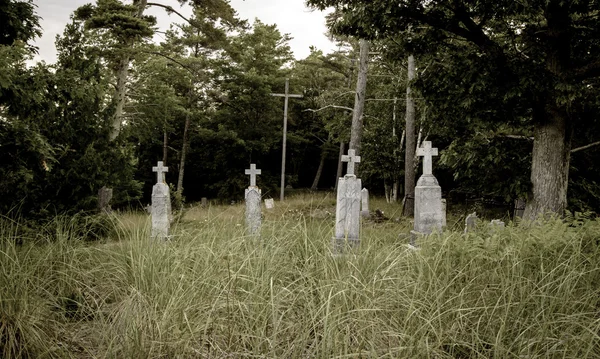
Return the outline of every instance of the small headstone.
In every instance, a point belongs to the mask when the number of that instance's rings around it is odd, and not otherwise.
[[[245,169],[245,174],[250,176],[250,186],[245,191],[246,213],[246,227],[250,235],[256,236],[260,236],[261,222],[261,190],[256,185],[256,175],[261,175],[261,170],[256,168],[256,164],[251,164],[250,169]]]
[[[466,217],[465,222],[465,228],[464,233],[472,232],[475,229],[478,217],[477,218],[476,212],[473,212]]]
[[[438,155],[438,148],[432,148],[431,141],[423,141],[423,147],[417,149],[417,155],[423,157],[423,173],[417,182],[415,189],[414,226],[414,231],[425,235],[430,234],[435,230],[441,232],[443,227],[445,213],[443,210],[441,194],[441,189],[436,178],[432,175],[432,157]]]
[[[108,188],[104,186],[98,190],[98,207],[101,213],[108,213],[112,212],[110,202],[113,196],[113,192],[112,188]]]
[[[339,178],[338,183],[336,210],[336,215],[335,234],[332,240],[333,252],[335,255],[343,253],[346,247],[355,248],[360,244],[360,219],[361,191],[362,185],[361,180],[356,177],[354,173],[354,164],[360,162],[360,156],[356,156],[354,150],[349,150],[347,156],[342,156],[342,161],[348,162],[348,172],[343,178]]]
[[[493,228],[505,228],[505,222],[504,222],[500,220],[494,219],[495,220],[491,220],[490,225]]]
[[[157,239],[163,240],[168,239],[169,235],[171,216],[170,210],[171,206],[169,186],[165,183],[164,173],[168,172],[168,167],[163,166],[163,162],[159,161],[157,166],[152,168],[153,172],[157,172],[157,183],[153,186],[151,210],[152,222],[152,228],[151,237]]]
[[[273,209],[274,207],[274,200],[273,198],[269,198],[264,200],[265,204],[265,207],[268,209]]]
[[[368,218],[370,217],[369,206],[369,193],[368,189],[364,188],[363,188],[361,192],[361,206],[362,204],[361,212],[361,216]]]
[[[206,197],[202,197],[201,200],[201,207],[204,208],[208,207],[208,199]]]
[[[526,205],[526,200],[522,198],[521,198],[514,200],[514,218],[523,218],[524,213]]]

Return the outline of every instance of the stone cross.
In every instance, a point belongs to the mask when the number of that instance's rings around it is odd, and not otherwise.
[[[157,183],[165,183],[165,173],[168,172],[168,167],[163,166],[163,162],[159,160],[157,166],[153,167],[152,170],[153,172],[157,172]]]
[[[355,163],[360,163],[362,157],[355,155],[355,150],[351,148],[348,152],[348,155],[343,155],[342,158],[342,162],[348,162],[347,170],[347,174],[350,175],[355,175],[354,170],[355,172]]]
[[[432,175],[432,157],[438,155],[438,148],[432,148],[432,144],[431,141],[423,141],[423,147],[417,149],[417,155],[423,157],[423,175]]]
[[[256,164],[251,164],[250,166],[251,168],[250,169],[246,169],[245,172],[246,175],[250,175],[250,186],[252,187],[256,187],[256,175],[260,175],[261,174],[261,170],[260,169],[256,169]]]

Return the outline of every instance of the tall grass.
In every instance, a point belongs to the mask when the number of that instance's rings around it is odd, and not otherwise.
[[[175,227],[173,240],[166,243],[149,240],[149,223],[145,215],[125,214],[115,218],[110,241],[90,243],[63,218],[52,223],[58,234],[51,243],[15,246],[19,226],[5,220],[1,226],[0,269],[0,353],[3,357],[188,358],[400,358],[600,358],[600,223],[591,219],[572,227],[558,220],[528,228],[510,226],[504,230],[481,229],[467,235],[451,232],[422,239],[419,250],[410,249],[398,235],[407,231],[408,222],[364,223],[360,250],[342,257],[332,257],[329,246],[333,228],[332,198],[304,198],[290,201],[265,215],[261,239],[249,237],[244,234],[243,205],[190,209]]]

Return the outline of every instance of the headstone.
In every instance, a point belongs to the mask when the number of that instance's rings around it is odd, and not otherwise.
[[[414,226],[414,231],[421,234],[431,234],[434,230],[441,231],[444,223],[444,217],[441,194],[441,189],[436,178],[432,175],[432,157],[438,155],[438,148],[432,148],[431,141],[423,141],[424,147],[417,149],[417,155],[423,157],[423,173],[417,182],[415,189]]]
[[[524,213],[526,205],[526,200],[522,198],[521,198],[514,200],[514,218],[523,218]]]
[[[204,208],[208,207],[208,199],[206,197],[202,197],[201,200],[201,207]]]
[[[112,212],[111,205],[110,207],[110,202],[113,196],[113,192],[112,188],[108,188],[104,186],[98,190],[98,207],[101,213],[108,213]]]
[[[342,162],[348,162],[348,172],[343,178],[339,178],[338,183],[336,210],[336,215],[335,234],[332,239],[333,253],[337,255],[343,253],[346,248],[356,248],[360,243],[360,239],[359,235],[360,229],[360,219],[361,191],[362,185],[361,180],[356,177],[354,173],[354,164],[360,162],[360,156],[356,156],[354,150],[349,150],[347,156],[342,156]]]
[[[273,209],[274,207],[274,200],[273,198],[269,198],[264,200],[266,208],[269,209]]]
[[[151,237],[157,239],[163,240],[168,239],[169,235],[171,216],[170,210],[171,208],[170,193],[168,185],[165,182],[164,174],[168,171],[168,167],[163,166],[163,162],[159,161],[157,166],[152,168],[153,172],[157,172],[157,183],[153,186],[151,210],[152,222],[152,226]]]
[[[246,169],[245,174],[250,176],[250,186],[245,191],[246,213],[246,227],[249,234],[255,236],[259,236],[261,227],[261,190],[256,185],[256,175],[261,175],[261,170],[256,168],[256,164],[251,164],[250,169]]]
[[[368,189],[364,188],[363,188],[361,192],[361,206],[362,204],[361,212],[361,216],[365,217],[366,218],[370,217],[369,204],[369,193]]]
[[[505,222],[504,222],[500,220],[494,219],[495,220],[491,220],[490,225],[493,228],[505,228]]]
[[[465,226],[464,233],[472,232],[475,228],[476,227],[478,216],[477,218],[476,212],[473,212],[466,217],[465,222]]]

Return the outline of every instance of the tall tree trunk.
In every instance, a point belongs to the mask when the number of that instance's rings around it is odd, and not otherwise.
[[[313,183],[311,187],[311,190],[316,191],[318,188],[318,184],[320,180],[324,166],[326,158],[327,152],[327,143],[324,143],[322,147],[319,166],[314,179]]]
[[[167,166],[168,150],[168,134],[166,126],[163,129],[163,156],[162,160],[164,165]]]
[[[128,73],[131,57],[129,54],[123,54],[118,66],[116,73],[117,82],[113,98],[116,105],[114,116],[113,115],[111,130],[109,134],[109,140],[114,141],[120,133],[123,120],[124,107],[126,100],[126,94]],[[134,15],[136,18],[142,18],[144,10],[147,5],[147,0],[140,0],[136,2],[138,7]],[[128,44],[127,44],[129,48],[133,48],[134,41],[130,40]]]
[[[189,113],[186,113],[186,118],[184,128],[183,138],[183,142],[180,161],[179,170],[178,180],[177,185],[177,191],[181,196],[183,189],[183,183],[185,167],[185,163],[187,152],[189,147],[188,138],[188,134],[190,123],[190,117]]]
[[[343,170],[343,166],[342,157],[345,153],[345,142],[341,141],[340,143],[338,159],[338,166],[336,174],[334,189],[337,190],[338,180],[338,178],[342,177]]]
[[[405,182],[403,206],[404,208],[403,212],[404,216],[409,217],[414,215],[415,176],[415,155],[416,151],[415,134],[415,107],[410,84],[415,79],[415,63],[413,54],[408,56],[408,81],[406,93],[406,141],[405,164]]]
[[[367,80],[369,46],[368,40],[360,39],[360,59],[358,75],[356,88],[354,108],[352,120],[351,135],[349,149],[354,149],[356,155],[360,155],[361,142],[363,126],[363,117]],[[355,173],[358,173],[358,164],[355,164]]]
[[[568,119],[555,108],[547,109],[545,116],[549,120],[536,124],[534,128],[534,141],[532,159],[531,179],[533,196],[527,203],[524,215],[524,219],[535,220],[538,216],[550,213],[555,213],[562,216],[567,206],[567,194],[572,131],[568,123]]]

